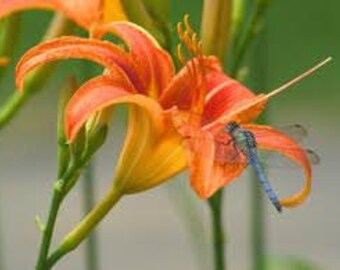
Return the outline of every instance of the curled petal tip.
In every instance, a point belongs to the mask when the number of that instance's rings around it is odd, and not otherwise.
[[[268,126],[250,125],[243,125],[248,129],[254,133],[258,146],[261,149],[272,151],[276,151],[285,156],[293,161],[302,168],[304,172],[305,180],[304,185],[300,191],[287,198],[280,200],[280,205],[283,207],[295,207],[305,202],[309,195],[310,195],[312,183],[311,170],[311,166],[308,158],[305,152],[300,145],[295,142],[290,138],[286,135]]]

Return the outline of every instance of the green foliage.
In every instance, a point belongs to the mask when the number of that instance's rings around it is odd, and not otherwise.
[[[267,269],[270,270],[319,270],[321,269],[312,263],[308,261],[296,257],[290,256],[288,257],[277,257],[271,258],[267,260]]]

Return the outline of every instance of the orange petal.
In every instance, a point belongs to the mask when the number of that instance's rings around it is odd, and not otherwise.
[[[201,65],[203,65],[205,72],[205,85],[206,89],[203,89],[207,92],[211,91],[221,80],[222,69],[219,62],[217,58],[213,57],[205,57],[199,60],[196,58],[188,62],[185,67],[180,70],[171,81],[166,89],[160,99],[163,108],[170,108],[176,106],[180,109],[190,109],[195,101],[194,99],[197,95],[199,90],[198,81],[202,81],[203,78],[197,78],[198,73],[193,71],[198,70],[202,68]]]
[[[182,132],[182,136],[185,138],[188,150],[190,171],[191,185],[198,195],[203,199],[207,199],[219,189],[229,183],[242,173],[246,163],[244,157],[242,157],[236,162],[232,161],[232,157],[235,156],[235,151],[232,144],[224,144],[221,142],[228,142],[230,139],[228,133],[219,134],[218,137],[210,133],[199,128],[191,128],[188,124],[185,129],[183,126],[179,131]]]
[[[239,102],[237,102],[232,107],[227,109],[226,114],[221,116],[213,122],[209,123],[203,127],[208,130],[214,134],[216,134],[224,128],[225,124],[234,121],[238,123],[248,123],[257,118],[263,111],[268,100],[264,94],[260,94],[252,97],[248,97],[245,95],[241,98]]]
[[[213,139],[211,136],[211,134],[198,129],[195,133],[198,135],[187,139],[187,143],[189,148],[189,157],[190,175],[191,185],[197,193],[201,198],[205,198],[209,196],[215,189],[215,182],[210,179],[211,175],[212,168],[214,160],[214,146]]]
[[[169,54],[161,48],[157,41],[147,32],[142,28],[135,24],[126,22],[116,22],[100,26],[95,31],[96,38],[108,33],[112,33],[118,36],[126,43],[129,48],[130,54],[141,77],[144,81],[143,93],[154,97],[158,97],[164,89],[174,74],[174,69],[172,60]]]
[[[205,184],[206,189],[202,192],[199,193],[201,198],[206,199],[213,195],[215,192],[237,178],[243,171],[247,163],[245,157],[237,154],[237,161],[236,158],[236,153],[233,145],[227,143],[230,142],[230,138],[227,133],[223,132],[217,136],[215,136],[213,140],[214,148],[214,153],[213,164],[211,168],[209,177],[205,179],[201,179]],[[196,149],[199,156],[199,149],[203,146],[201,146]],[[206,158],[203,155],[202,158]]]
[[[81,127],[94,113],[114,104],[123,103],[133,103],[145,109],[153,118],[154,124],[160,128],[163,124],[159,117],[161,109],[157,102],[144,96],[136,94],[131,94],[135,91],[132,85],[128,80],[124,80],[124,77],[119,78],[115,78],[111,76],[100,76],[89,81],[80,88],[71,99],[66,107],[65,118],[65,130],[68,140],[73,141]]]
[[[26,9],[51,9],[59,11],[63,13],[84,28],[89,29],[93,23],[98,23],[101,21],[102,13],[101,0],[0,0],[0,18],[10,14],[10,13]]]
[[[250,125],[244,125],[245,128],[248,129],[254,133],[259,148],[272,151],[277,151],[295,162],[303,168],[305,176],[305,183],[301,191],[288,198],[284,199],[280,201],[281,205],[287,207],[293,207],[298,205],[305,201],[311,191],[311,167],[307,156],[304,150],[295,142],[284,134],[268,126]]]
[[[224,164],[215,161],[214,164],[210,181],[213,181],[215,184],[213,189],[211,189],[210,193],[204,194],[206,195],[201,198],[205,199],[208,198],[214,194],[217,190],[227,185],[232,182],[232,181],[237,179],[237,177],[241,175],[241,174],[244,170],[247,163],[245,162],[228,162]]]
[[[219,84],[214,87],[209,93],[206,98],[206,102],[204,110],[203,118],[205,122],[204,124],[212,122],[218,118],[223,115],[228,115],[231,111],[234,108],[238,105],[255,97],[254,93],[243,85],[237,81],[232,79],[226,75],[222,73],[218,78]]]
[[[118,67],[123,70],[134,84],[136,86],[140,85],[139,80],[134,69],[132,61],[126,53],[117,46],[109,42],[92,39],[88,39],[75,37],[62,37],[64,38],[59,38],[39,44],[26,52],[17,65],[16,70],[16,83],[18,89],[22,89],[24,76],[35,68],[43,64],[62,59],[78,58],[82,58],[96,62],[111,70],[116,70]]]

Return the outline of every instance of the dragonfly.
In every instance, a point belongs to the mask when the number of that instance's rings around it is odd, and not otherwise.
[[[278,212],[282,212],[282,208],[276,192],[270,183],[265,172],[265,168],[260,158],[260,154],[257,148],[256,138],[252,132],[242,127],[237,122],[230,122],[225,124],[222,132],[229,135],[230,139],[228,142],[218,140],[215,142],[216,148],[216,156],[217,160],[224,164],[227,162],[241,162],[237,156],[232,157],[224,155],[228,152],[226,147],[233,147],[236,155],[242,154],[246,159],[247,165],[250,165],[253,169],[264,191],[271,202]],[[301,125],[295,124],[284,128],[289,135],[293,139],[298,142],[307,136],[307,130]],[[310,149],[304,149],[307,156],[312,164],[315,165],[320,162],[320,158],[316,152]]]
[[[265,151],[265,153],[257,148],[257,144],[256,139],[253,133],[235,122],[228,122],[223,127],[214,138],[215,150],[215,161],[222,165],[229,164],[242,164],[246,166],[251,166],[254,171],[257,178],[267,196],[278,212],[282,212],[282,208],[276,192],[269,182],[265,169],[268,167],[272,168],[280,166],[285,168],[286,170],[289,165],[285,164],[285,159],[280,156],[280,158],[272,152]],[[307,130],[300,124],[294,124],[278,128],[295,142],[300,143],[308,134]],[[313,149],[303,149],[311,164],[316,165],[320,163],[320,157]],[[184,146],[188,147],[188,145],[184,141]]]
[[[277,210],[279,212],[283,211],[278,198],[278,197],[275,191],[268,180],[263,167],[260,161],[255,137],[251,131],[241,128],[240,125],[235,122],[230,122],[224,126],[224,130],[229,134],[231,138],[231,142],[233,143],[233,147],[240,149],[245,156],[248,162],[253,168],[258,179],[269,199]]]

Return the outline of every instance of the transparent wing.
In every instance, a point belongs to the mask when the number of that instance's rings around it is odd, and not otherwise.
[[[267,151],[259,150],[261,162],[263,163],[265,167],[273,168],[286,169],[294,170],[299,168],[293,161],[287,158],[281,154],[277,152],[271,151]],[[320,157],[314,150],[308,149],[304,149],[305,152],[312,166],[318,165],[320,162]]]
[[[317,151],[310,149],[304,149],[310,162],[312,165],[316,165],[320,164],[321,158],[320,160],[320,156],[315,152]]]
[[[284,126],[277,128],[295,141],[299,143],[300,143],[308,136],[308,132],[306,128],[303,126],[299,124],[294,124],[290,125]]]

